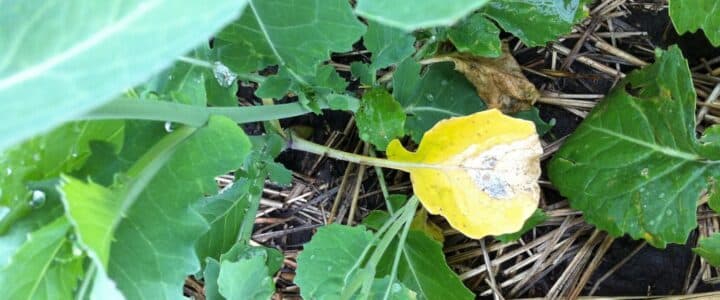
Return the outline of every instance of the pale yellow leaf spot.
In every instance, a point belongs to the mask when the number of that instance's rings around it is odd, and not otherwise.
[[[472,238],[511,233],[520,230],[525,220],[531,216],[538,205],[540,190],[537,180],[540,174],[540,159],[542,148],[533,123],[504,115],[500,111],[493,109],[466,116],[443,120],[425,133],[416,153],[407,151],[398,140],[393,140],[386,149],[389,160],[409,163],[410,167],[403,169],[410,173],[415,193],[429,213],[443,215],[453,228]]]

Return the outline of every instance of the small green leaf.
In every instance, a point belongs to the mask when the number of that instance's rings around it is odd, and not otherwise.
[[[262,256],[256,256],[239,260],[235,262],[227,261],[221,261],[217,282],[219,289],[219,293],[227,299],[270,299],[274,291],[274,284],[272,278],[267,275],[268,269]]]
[[[339,297],[345,287],[357,274],[357,270],[351,272],[351,269],[355,264],[372,238],[372,234],[362,226],[351,227],[335,224],[320,227],[309,243],[305,244],[303,252],[298,256],[297,261],[298,266],[296,272],[295,282],[300,288],[301,296],[305,299],[333,299]]]
[[[285,96],[290,88],[292,81],[290,78],[284,76],[276,75],[272,75],[267,77],[266,77],[265,81],[260,84],[259,88],[255,91],[255,95],[261,99],[266,98],[270,98],[279,99]]]
[[[207,300],[224,300],[224,297],[220,294],[218,284],[218,279],[220,272],[220,262],[212,258],[208,258],[205,262],[205,268],[203,271],[204,286],[205,296]]]
[[[666,243],[685,243],[690,231],[696,227],[696,204],[703,190],[720,178],[720,152],[706,144],[698,143],[695,132],[695,91],[687,63],[678,47],[674,46],[662,53],[654,64],[629,74],[587,117],[556,154],[549,166],[549,177],[562,195],[567,197],[573,207],[584,212],[584,219],[615,236],[626,233],[637,239],[642,238],[657,247],[665,247]]]
[[[371,70],[376,70],[399,63],[412,54],[415,50],[414,46],[415,38],[411,35],[401,30],[378,23],[373,21],[369,21],[367,31],[363,38],[363,42],[366,47],[372,54]]]
[[[410,230],[405,242],[402,246],[401,258],[398,266],[397,277],[407,288],[418,293],[418,298],[423,299],[474,299],[474,295],[451,269],[446,263],[441,244],[420,231]],[[397,240],[395,240],[384,254],[383,258],[379,264],[376,276],[382,277],[391,274],[392,263],[397,247]]]
[[[476,56],[493,57],[499,57],[502,53],[502,44],[499,37],[500,31],[495,24],[480,13],[475,13],[466,19],[450,28],[448,31],[448,36],[458,51],[469,53]]]
[[[360,108],[355,115],[358,129],[361,139],[372,144],[380,150],[385,150],[389,142],[398,137],[402,137],[404,134],[405,113],[399,103],[393,99],[392,95],[385,90],[380,88],[376,88],[366,92],[363,97]]]
[[[349,2],[341,0],[332,0],[320,2],[309,0],[292,1],[270,0],[249,0],[247,8],[239,19],[218,33],[215,40],[215,46],[222,62],[236,72],[243,73],[253,72],[271,65],[279,65],[283,68],[289,68],[295,77],[314,76],[319,63],[328,59],[331,52],[344,52],[352,49],[352,45],[365,31],[365,26],[353,15]]]
[[[537,209],[525,222],[522,228],[518,231],[514,233],[500,235],[495,237],[495,239],[503,243],[507,243],[518,240],[524,234],[532,229],[536,226],[546,221],[548,217],[541,209]]]
[[[9,258],[9,262],[0,269],[0,287],[3,291],[3,297],[9,299],[71,299],[74,291],[83,273],[82,257],[75,257],[72,243],[67,237],[71,225],[63,216],[31,233],[23,245]]]
[[[216,31],[240,14],[247,1],[223,0],[209,5],[203,0],[187,0],[180,5],[174,1],[162,0],[151,2],[137,0],[88,2],[67,1],[51,2],[40,0],[5,3],[0,15],[0,41],[0,100],[0,111],[4,112],[0,126],[0,151],[100,106],[109,101],[123,90],[137,84],[170,65],[176,58],[205,41]],[[167,25],[168,20],[175,20],[171,26]],[[62,26],[62,33],[58,34],[58,26]]]
[[[506,0],[504,1],[492,1],[482,9],[482,13],[493,19],[506,31],[511,33],[517,37],[525,44],[530,47],[541,46],[550,41],[554,40],[559,36],[571,31],[573,25],[588,15],[584,5],[588,0],[568,0],[556,1],[534,0]]]
[[[413,2],[410,7],[406,3],[397,1],[358,0],[356,8],[356,13],[361,16],[379,23],[398,28],[408,32],[418,29],[440,26],[448,26],[453,24],[466,15],[486,4],[489,0],[450,0],[446,1],[418,0]]]
[[[355,61],[350,64],[350,68],[351,72],[353,78],[359,79],[361,84],[368,86],[374,85],[375,77],[375,69],[371,69],[370,65],[359,61]]]
[[[351,96],[335,94],[331,94],[325,98],[328,105],[330,109],[337,110],[343,110],[352,112],[356,112],[360,106],[360,101],[356,98]]]
[[[288,170],[283,164],[275,162],[269,162],[266,166],[268,171],[268,175],[270,179],[275,183],[284,186],[289,186],[292,182],[292,171]]]
[[[672,22],[678,33],[682,34],[688,32],[695,32],[699,29],[703,30],[706,36],[714,46],[720,47],[720,2],[713,0],[697,0],[693,1],[681,0],[671,0],[669,3],[669,12]]]
[[[710,264],[716,267],[720,267],[720,233],[714,233],[708,237],[701,238],[698,243],[698,247],[694,248],[693,247],[693,251],[702,257]]]
[[[388,212],[380,210],[373,210],[362,220],[362,224],[368,228],[372,230],[377,231],[384,224],[390,219],[390,215]]]
[[[549,132],[554,126],[556,121],[552,118],[549,122],[545,122],[540,116],[537,108],[533,106],[530,110],[521,111],[513,115],[513,117],[519,118],[531,121],[535,124],[536,129],[539,136],[542,136]]]
[[[424,133],[442,119],[459,116],[468,115],[485,109],[485,104],[478,96],[474,87],[467,81],[463,75],[455,71],[451,63],[441,63],[431,65],[423,76],[419,75],[420,67],[414,60],[406,59],[398,68],[393,77],[393,95],[404,108],[405,113],[409,115],[405,124],[405,130],[416,143],[420,141]]]

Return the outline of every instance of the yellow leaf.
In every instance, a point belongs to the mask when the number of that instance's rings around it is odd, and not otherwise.
[[[412,221],[411,225],[411,229],[421,231],[425,233],[432,238],[440,243],[444,243],[444,237],[442,229],[435,223],[428,219],[427,211],[422,208],[417,211]]]
[[[531,216],[537,207],[540,190],[537,180],[541,172],[539,162],[542,149],[533,123],[504,115],[500,111],[493,109],[462,117],[452,118],[439,122],[430,130],[425,133],[416,153],[407,151],[398,140],[393,140],[389,145],[386,152],[389,159],[407,165],[401,169],[410,173],[415,194],[430,213],[443,215],[453,227],[469,237],[476,238],[519,231],[525,220]]]

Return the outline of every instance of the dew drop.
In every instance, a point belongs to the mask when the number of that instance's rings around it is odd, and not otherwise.
[[[214,65],[213,72],[214,76],[218,82],[222,87],[229,87],[236,81],[237,75],[231,71],[228,67],[223,64],[219,62],[215,62]]]
[[[41,159],[41,157],[39,153],[35,153],[34,155],[33,153],[33,160],[36,161],[40,161]]]
[[[327,269],[328,272],[332,271],[333,267],[332,266],[328,266]]]
[[[647,168],[643,168],[641,171],[641,176],[646,177],[647,177],[649,173],[649,169]]]
[[[370,137],[369,134],[365,133],[362,133],[360,136],[361,139],[366,141],[369,140]]]
[[[661,197],[661,199],[665,197],[665,193],[661,193],[659,196],[660,199]]]
[[[31,198],[28,204],[32,208],[36,209],[41,207],[45,204],[46,198],[46,193],[40,190],[33,190],[31,196]]]
[[[83,252],[80,248],[73,244],[72,251],[73,256],[77,257],[81,256]]]
[[[667,216],[670,216],[674,213],[670,210],[667,210],[666,213]]]
[[[311,260],[315,258],[315,255],[314,254],[310,256],[310,258]]]
[[[7,167],[6,170],[6,175],[8,175],[8,176],[12,174],[13,172],[13,170],[9,167]]]
[[[442,80],[441,83],[442,86],[444,86],[448,85],[448,81],[446,80]]]
[[[166,132],[173,132],[174,130],[172,122],[168,122],[170,121],[164,123],[164,128]]]
[[[0,220],[3,220],[10,212],[10,208],[6,206],[0,206]]]
[[[430,94],[428,94],[427,93],[426,98],[429,102],[433,102],[434,100],[434,95]]]
[[[392,291],[393,293],[397,293],[400,292],[402,288],[399,283],[393,283],[392,286]]]

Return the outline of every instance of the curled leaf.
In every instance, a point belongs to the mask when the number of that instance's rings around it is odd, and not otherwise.
[[[502,53],[498,58],[489,58],[460,54],[444,57],[441,59],[452,61],[455,65],[455,69],[464,74],[467,79],[475,86],[477,94],[484,100],[489,108],[496,108],[501,110],[506,113],[514,113],[519,111],[528,110],[540,96],[540,94],[532,83],[523,74],[521,68],[517,62],[509,52],[506,45],[503,47]]]
[[[386,149],[389,160],[407,163],[404,171],[410,172],[415,194],[430,213],[443,215],[453,227],[469,237],[476,238],[519,231],[526,219],[532,215],[537,206],[540,191],[537,180],[541,172],[539,161],[542,149],[533,123],[503,115],[500,111],[493,109],[466,116],[443,120],[426,132],[416,152],[408,152],[398,140],[393,140]]]

